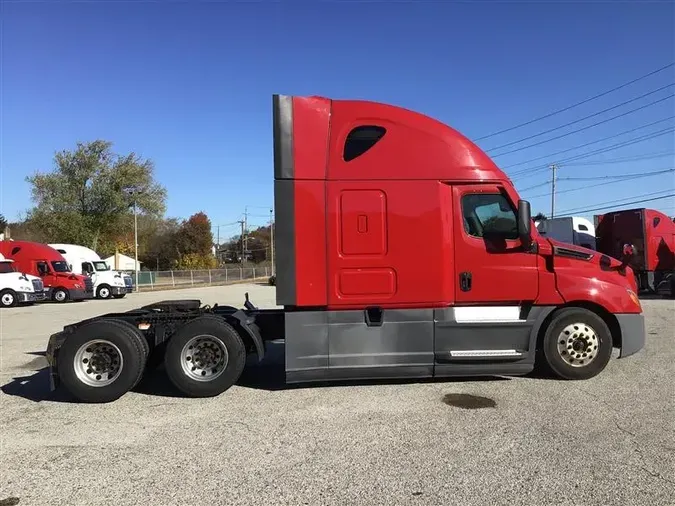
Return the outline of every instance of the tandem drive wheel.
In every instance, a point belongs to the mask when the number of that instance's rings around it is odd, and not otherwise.
[[[211,397],[221,394],[235,384],[244,369],[246,358],[245,346],[237,331],[222,318],[211,316],[203,316],[184,324],[171,338],[166,348],[164,357],[166,372],[173,384],[182,392],[191,397]]]
[[[68,391],[77,399],[84,402],[99,403],[114,401],[136,386],[143,374],[147,357],[142,341],[143,337],[133,327],[114,320],[100,320],[83,325],[65,340],[58,354],[58,368],[60,379]]]

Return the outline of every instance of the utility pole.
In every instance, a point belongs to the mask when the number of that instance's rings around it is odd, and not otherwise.
[[[220,267],[220,225],[217,225],[217,232],[216,251],[216,257],[218,264],[217,266]]]
[[[136,292],[140,291],[139,290],[139,279],[138,256],[138,235],[137,212],[137,201],[134,193],[134,240],[135,262],[135,278]]]
[[[241,230],[242,248],[241,253],[242,251],[242,264],[243,264],[245,257],[245,244],[244,239],[245,221],[243,220],[238,221],[241,225]]]
[[[139,290],[139,276],[138,253],[138,237],[137,206],[137,195],[143,192],[134,188],[129,188],[125,190],[133,199],[134,228],[134,244],[135,266],[135,291],[138,292]]]
[[[555,206],[556,184],[557,170],[558,168],[556,164],[551,164],[550,167],[552,171],[551,190],[551,219],[555,218]]]
[[[271,267],[271,274],[274,275],[275,271],[274,267],[275,263],[274,254],[274,230],[273,211],[274,210],[270,209],[270,245]]]
[[[247,232],[248,228],[247,223],[247,207],[245,207],[244,218],[244,234],[246,234],[242,236],[242,243],[244,246],[244,255],[242,259],[243,262],[246,262],[246,253],[248,252],[247,241]]]

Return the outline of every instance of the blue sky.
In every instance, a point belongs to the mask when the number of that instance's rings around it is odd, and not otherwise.
[[[276,93],[369,99],[397,104],[434,116],[475,139],[508,128],[600,93],[675,61],[675,1],[559,2],[332,2],[288,1],[282,2],[0,1],[2,82],[0,211],[12,220],[32,205],[25,177],[36,170],[51,170],[53,152],[74,147],[76,142],[101,138],[113,141],[118,152],[134,151],[155,161],[157,178],[168,188],[168,215],[184,217],[203,209],[216,225],[235,222],[249,205],[253,224],[264,223],[273,200],[272,177],[271,94]],[[674,126],[675,100],[671,98],[626,116],[538,146],[494,158],[511,173],[579,155]],[[560,166],[559,178],[631,174],[675,167],[673,133]],[[660,190],[675,189],[673,172],[609,185],[599,181],[559,181],[558,213],[601,206],[615,199],[634,200]],[[485,150],[507,144],[578,119],[675,82],[675,66],[665,71],[565,113],[478,142]],[[675,85],[602,115],[510,147],[488,151],[492,155],[523,147],[626,112],[675,93]],[[512,177],[524,197],[531,199],[534,210],[549,213],[548,170]],[[675,215],[675,197],[642,204]],[[583,148],[570,149],[663,119],[661,123]],[[237,227],[222,227],[221,235],[233,235]],[[547,156],[569,148],[565,155]]]

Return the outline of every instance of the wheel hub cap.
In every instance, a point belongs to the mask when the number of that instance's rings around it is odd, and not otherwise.
[[[87,342],[79,348],[74,357],[74,369],[78,379],[89,386],[97,387],[101,387],[109,385],[115,381],[119,376],[122,370],[123,364],[123,357],[121,352],[115,344],[106,340],[98,339]]]
[[[181,354],[181,366],[185,374],[190,378],[197,381],[212,381],[221,375],[224,371],[227,365],[229,358],[227,349],[222,342],[214,336],[208,335],[199,335],[189,340],[183,348]]]
[[[566,326],[558,337],[557,348],[558,352],[565,362],[574,367],[583,367],[588,365],[593,362],[597,355],[599,346],[599,340],[593,328],[586,324],[580,323],[576,323]]]

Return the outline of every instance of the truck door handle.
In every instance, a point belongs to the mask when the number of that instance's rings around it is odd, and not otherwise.
[[[472,280],[472,276],[470,272],[463,272],[461,273],[460,274],[460,286],[461,290],[466,292],[471,290]]]

